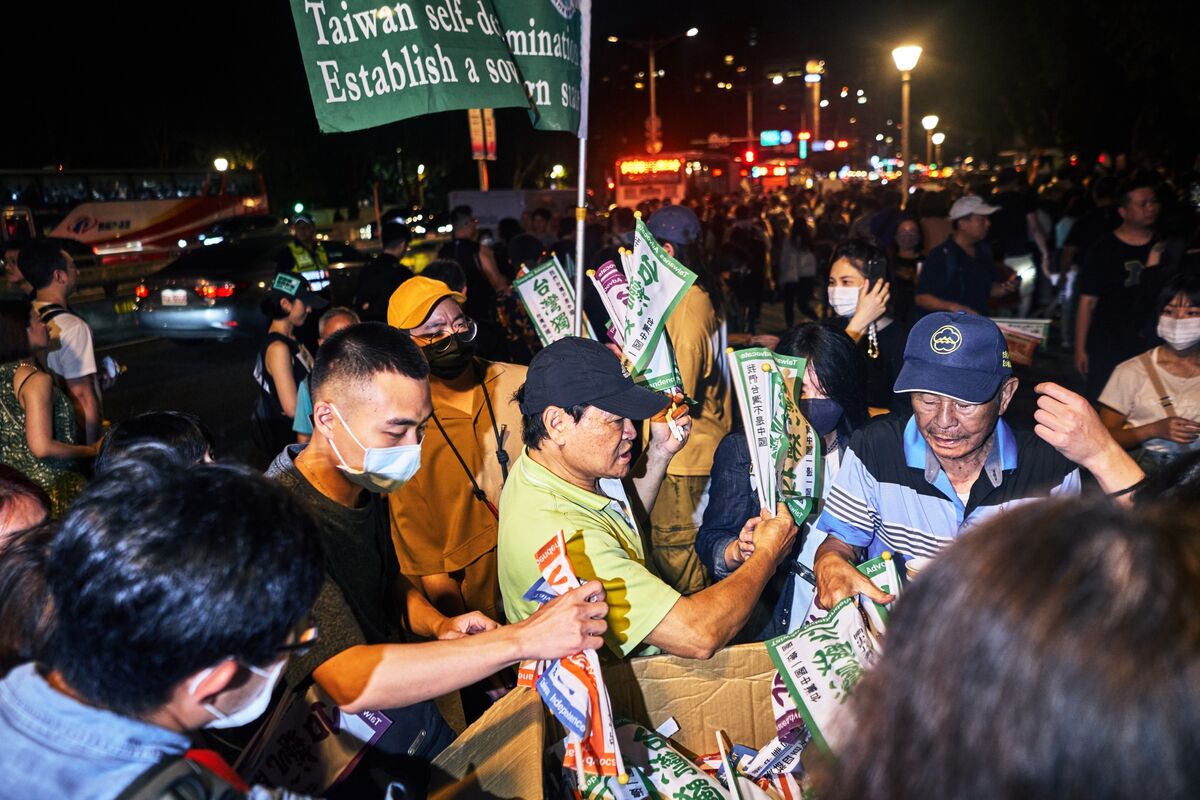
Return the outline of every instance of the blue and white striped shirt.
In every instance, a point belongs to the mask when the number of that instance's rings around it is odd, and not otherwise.
[[[826,496],[825,508],[814,527],[864,551],[868,560],[887,550],[904,557],[932,556],[965,531],[1015,505],[1041,497],[1078,494],[1081,474],[1075,465],[1031,432],[1016,433],[1002,418],[997,422],[995,443],[964,504],[919,431],[913,417],[906,420],[891,414],[857,431],[852,438],[840,470]]]

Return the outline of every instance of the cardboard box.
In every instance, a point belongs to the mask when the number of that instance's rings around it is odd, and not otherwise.
[[[763,643],[724,648],[707,662],[670,656],[653,656],[604,665],[603,670],[615,715],[626,717],[654,729],[673,716],[681,729],[672,739],[682,749],[694,755],[715,751],[714,731],[724,729],[733,742],[760,748],[776,735],[770,695],[775,669]],[[545,754],[548,747],[564,735],[533,690],[516,689],[494,706],[434,761],[435,777],[429,795],[432,800],[465,800],[469,798],[522,798],[540,800],[544,797]]]

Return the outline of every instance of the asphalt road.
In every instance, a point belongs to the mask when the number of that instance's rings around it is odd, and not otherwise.
[[[130,341],[98,346],[98,356],[110,355],[127,369],[115,387],[104,394],[104,411],[107,419],[116,422],[150,410],[173,410],[195,413],[214,434],[218,458],[240,461],[264,469],[270,457],[257,451],[250,437],[250,416],[258,390],[251,374],[260,342],[247,339],[224,343],[181,344],[161,339],[135,339]]]

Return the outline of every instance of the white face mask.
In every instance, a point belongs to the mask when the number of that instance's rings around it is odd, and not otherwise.
[[[1181,319],[1165,316],[1160,316],[1157,331],[1158,335],[1172,348],[1179,351],[1186,350],[1200,342],[1200,317]]]
[[[836,287],[829,287],[827,291],[830,305],[839,317],[849,317],[853,315],[857,307],[860,289],[859,287]]]
[[[399,488],[412,478],[420,467],[421,445],[405,445],[387,448],[365,448],[349,427],[336,407],[330,405],[352,439],[364,452],[363,468],[357,469],[349,466],[331,439],[329,441],[340,462],[339,468],[350,481],[372,492],[382,494],[391,492]]]
[[[224,712],[207,702],[202,707],[215,718],[203,727],[211,729],[225,729],[242,727],[256,720],[266,711],[286,660],[279,661],[270,671],[251,666],[247,667],[251,672],[266,679],[258,693],[243,707],[233,712]],[[214,668],[210,667],[197,675],[189,688],[189,693],[194,694],[199,684],[211,674]]]

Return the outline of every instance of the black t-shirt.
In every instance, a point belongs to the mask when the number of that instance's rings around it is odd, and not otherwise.
[[[1108,233],[1093,243],[1084,255],[1081,266],[1078,287],[1079,294],[1097,297],[1086,342],[1089,352],[1104,352],[1123,359],[1148,349],[1142,333],[1148,312],[1152,317],[1155,298],[1148,296],[1151,283],[1143,273],[1152,244],[1135,246],[1124,243],[1113,233]]]
[[[412,277],[413,273],[394,256],[388,253],[380,253],[363,267],[353,304],[362,321],[387,322],[387,309],[391,296],[399,286]]]
[[[1075,247],[1077,251],[1077,258],[1081,259],[1084,253],[1098,240],[1118,227],[1121,221],[1115,205],[1095,207],[1083,214],[1073,225],[1065,241],[1065,245]]]
[[[267,476],[288,489],[301,503],[317,523],[323,545],[326,579],[312,611],[319,631],[318,642],[305,656],[291,658],[288,668],[289,685],[294,685],[318,666],[340,652],[360,644],[378,644],[404,641],[393,592],[400,572],[391,536],[387,505],[383,497],[365,492],[358,507],[348,508],[326,497],[308,481],[294,464],[304,445],[292,445],[281,452],[267,470]]]
[[[1028,235],[1028,214],[1035,212],[1035,205],[1033,199],[1018,190],[998,193],[992,197],[992,204],[999,206],[1000,210],[992,213],[989,239],[997,257],[1003,259],[1031,254],[1033,248]]]

